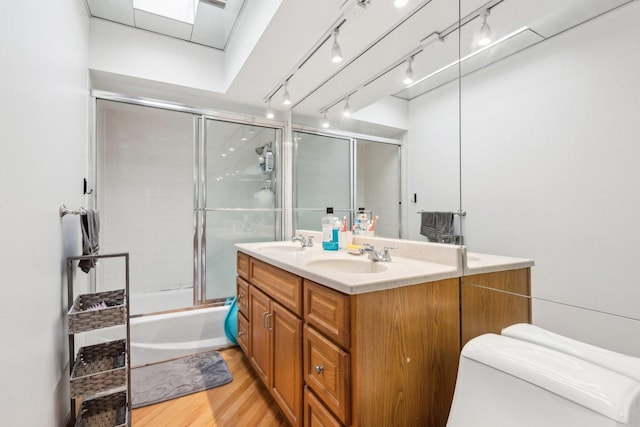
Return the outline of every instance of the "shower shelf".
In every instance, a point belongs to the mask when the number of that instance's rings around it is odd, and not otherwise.
[[[119,253],[115,254],[67,257],[67,277],[69,310],[67,315],[69,344],[70,410],[71,424],[77,426],[130,426],[131,401],[129,304],[128,300],[129,288],[129,253]],[[104,292],[97,292],[79,295],[74,301],[73,267],[75,261],[105,258],[125,258],[125,282],[123,288]],[[127,325],[125,338],[80,348],[76,357],[75,348],[75,334],[118,325]],[[76,414],[76,398],[82,398],[81,410]]]

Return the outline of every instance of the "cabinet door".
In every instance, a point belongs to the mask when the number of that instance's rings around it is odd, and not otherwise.
[[[304,393],[304,427],[342,427],[342,425],[306,387]]]
[[[238,313],[237,320],[237,330],[238,332],[237,341],[242,350],[244,351],[245,355],[249,356],[250,352],[249,324],[248,320],[245,317],[242,313]]]
[[[330,410],[345,424],[349,424],[351,403],[350,398],[350,355],[309,326],[304,325],[303,367],[304,379],[307,385]]]
[[[302,425],[302,392],[303,388],[302,373],[302,320],[298,318],[289,311],[275,301],[271,301],[271,315],[268,319],[268,325],[272,335],[273,365],[272,378],[270,384],[272,394],[282,410],[293,426]]]
[[[268,297],[253,286],[249,286],[249,297],[250,317],[249,321],[250,337],[250,350],[249,359],[256,372],[263,382],[268,386],[271,375],[271,365],[270,360],[271,348],[269,331],[266,327],[266,318],[269,314],[269,309],[270,301]]]
[[[239,277],[236,278],[237,286],[237,306],[239,311],[243,314],[248,317],[249,316],[248,309],[248,289],[249,285],[246,281]]]

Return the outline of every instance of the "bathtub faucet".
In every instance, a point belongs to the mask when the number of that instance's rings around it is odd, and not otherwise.
[[[303,248],[308,247],[313,247],[313,237],[315,236],[305,236],[301,234],[297,236],[294,236],[292,239],[293,242],[300,241],[302,245]]]

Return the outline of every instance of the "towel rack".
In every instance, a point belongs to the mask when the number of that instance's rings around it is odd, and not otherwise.
[[[68,209],[64,204],[60,206],[59,211],[60,217],[63,217],[68,214],[77,215],[84,215],[86,214],[86,210],[82,207],[76,210],[74,210]]]
[[[467,212],[463,210],[459,210],[451,213],[455,214],[453,215],[466,216]],[[419,210],[421,211],[417,211],[417,214],[420,214],[426,211],[422,210]]]

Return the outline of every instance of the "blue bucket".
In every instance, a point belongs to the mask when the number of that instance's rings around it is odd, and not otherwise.
[[[228,339],[235,344],[237,344],[237,312],[238,310],[236,297],[234,297],[231,303],[230,308],[226,316],[224,324],[225,333]]]

